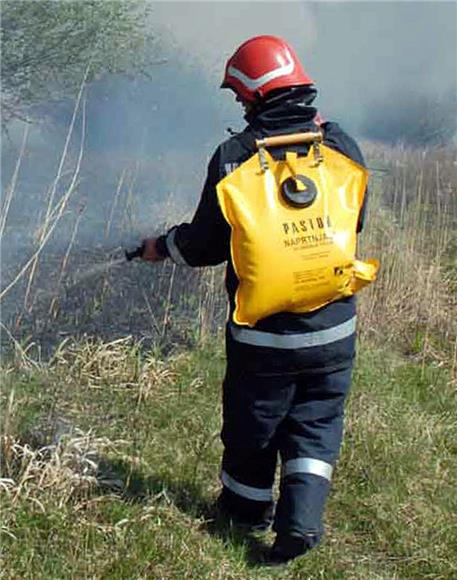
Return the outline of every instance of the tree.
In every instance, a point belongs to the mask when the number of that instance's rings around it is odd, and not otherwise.
[[[142,0],[135,1],[115,0],[106,1],[97,0],[61,1],[41,0],[2,0],[1,5],[1,39],[2,51],[1,68],[3,125],[13,118],[33,116],[33,105],[62,97],[75,95],[84,77],[88,83],[104,73],[145,72],[157,53],[154,38],[150,31],[149,4]]]

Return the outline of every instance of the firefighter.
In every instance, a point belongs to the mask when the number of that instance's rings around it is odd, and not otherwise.
[[[303,554],[318,544],[323,534],[323,515],[334,467],[342,440],[344,403],[350,387],[355,348],[356,308],[354,295],[338,299],[314,311],[303,313],[279,312],[261,319],[253,327],[234,324],[235,296],[239,284],[230,250],[231,230],[222,213],[216,191],[218,183],[256,153],[255,140],[270,136],[321,130],[324,144],[363,166],[364,162],[357,144],[336,123],[323,121],[313,105],[317,92],[313,82],[304,70],[292,47],[280,37],[259,36],[246,40],[227,61],[222,87],[231,89],[244,107],[247,128],[222,143],[211,158],[201,198],[192,221],[172,227],[166,235],[145,240],[143,259],[154,262],[170,257],[175,263],[196,267],[216,265],[227,261],[226,286],[230,303],[230,315],[226,330],[227,367],[223,387],[223,426],[221,436],[224,447],[221,474],[222,491],[218,499],[218,506],[234,523],[256,529],[266,529],[272,522],[276,537],[268,559],[272,563],[283,563]],[[273,486],[278,457],[281,461],[280,495],[276,507],[273,500]],[[307,155],[309,144],[295,145],[297,155]],[[358,214],[357,233],[362,230],[364,213],[365,203]],[[284,156],[284,147],[270,151],[277,160]]]

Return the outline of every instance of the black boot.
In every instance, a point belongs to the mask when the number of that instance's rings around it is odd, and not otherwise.
[[[225,490],[224,490],[217,499],[216,504],[216,509],[218,514],[235,526],[249,532],[260,532],[267,531],[273,523],[274,515],[274,502],[256,502],[240,501]]]
[[[268,559],[267,564],[272,566],[285,564],[298,557],[303,555],[318,544],[320,540],[320,534],[307,534],[303,536],[291,534],[287,535],[278,535],[270,552]]]

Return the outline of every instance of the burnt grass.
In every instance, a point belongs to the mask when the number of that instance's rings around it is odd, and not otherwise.
[[[2,302],[2,321],[1,346],[3,354],[10,354],[18,342],[22,348],[29,347],[45,361],[65,338],[79,339],[92,337],[108,341],[130,336],[147,348],[153,346],[168,350],[173,346],[192,347],[203,334],[214,332],[223,326],[226,315],[226,302],[221,269],[193,269],[175,265],[169,260],[156,264],[125,260],[123,248],[108,252],[103,248],[95,249],[74,248],[65,263],[65,253],[56,251],[46,253],[40,260],[28,294],[29,272],[12,289]],[[14,275],[3,271],[4,280]]]

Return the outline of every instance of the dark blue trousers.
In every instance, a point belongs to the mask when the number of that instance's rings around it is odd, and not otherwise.
[[[342,440],[344,404],[351,382],[351,368],[330,373],[263,376],[246,372],[229,364],[223,386],[223,427],[221,436],[224,446],[221,477],[224,493],[229,496],[238,513],[245,513],[249,520],[260,519],[273,504],[273,487],[278,455],[282,463],[279,500],[276,507],[274,530],[280,535],[294,534],[302,536],[313,534],[319,539],[323,532],[323,515],[328,494],[333,467],[338,456]]]

